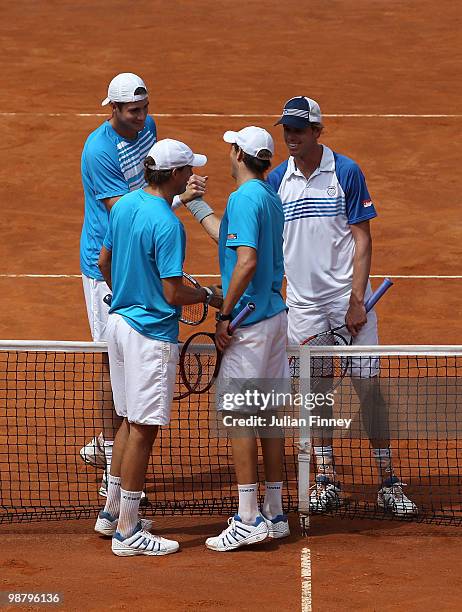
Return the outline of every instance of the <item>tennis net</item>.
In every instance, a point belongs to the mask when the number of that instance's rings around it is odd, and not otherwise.
[[[84,464],[78,451],[100,432],[111,411],[111,395],[104,367],[105,345],[92,343],[3,342],[0,347],[0,523],[94,516],[103,502],[98,492],[103,470]],[[419,510],[414,520],[462,524],[461,461],[461,421],[457,409],[462,392],[462,350],[429,347],[393,348],[346,347],[368,366],[373,358],[379,360],[379,376],[382,395],[387,406],[388,433],[393,455],[393,466]],[[215,399],[213,390],[203,395],[193,395],[174,402],[170,427],[162,428],[154,447],[146,479],[147,512],[160,513],[222,514],[236,511],[238,502],[229,440],[214,425]],[[329,515],[397,518],[377,506],[378,474],[371,451],[370,432],[362,424],[364,410],[351,377],[346,377],[337,388],[334,415],[352,418],[350,431],[334,430],[332,443],[337,475],[342,487],[343,500],[341,506],[327,509]],[[310,478],[310,428],[288,428],[285,441],[284,506],[286,511],[309,512]],[[328,347],[311,352],[292,352],[290,363],[294,384],[308,378],[313,357],[331,358]],[[260,463],[259,474],[263,482],[263,469]]]
[[[300,386],[320,391],[318,372],[340,371],[347,372],[343,379],[329,380],[327,376],[323,383],[336,383],[331,411],[314,411],[311,426],[300,426],[300,439],[305,441],[305,453],[300,453],[299,510],[302,516],[319,512],[337,516],[415,520],[462,525],[462,416],[460,412],[462,397],[462,347],[441,346],[327,347],[300,347]],[[323,454],[331,455],[335,473],[329,479],[340,487],[339,497],[332,506],[320,509],[310,496],[309,483],[323,471]],[[398,482],[386,499],[391,505],[384,504],[384,497],[378,494],[384,484],[391,484],[390,479]],[[318,421],[318,417],[332,416],[334,424],[329,427]],[[376,456],[390,450],[381,461]],[[333,451],[326,453],[323,449],[330,445]],[[340,360],[343,367],[333,364],[334,360]],[[410,502],[403,502],[402,492]]]
[[[93,516],[101,507],[103,500],[98,494],[103,471],[86,464],[80,459],[79,450],[102,431],[103,422],[111,420],[111,391],[104,372],[105,345],[94,343],[37,343],[19,342],[14,345],[0,342],[0,523]],[[147,512],[160,513],[222,514],[235,512],[237,505],[235,479],[229,439],[219,435],[215,423],[214,393],[212,389],[208,394],[189,396],[173,403],[170,427],[162,427],[154,446],[146,478]],[[286,444],[284,507],[289,512],[297,509],[297,452],[293,439],[287,439]]]

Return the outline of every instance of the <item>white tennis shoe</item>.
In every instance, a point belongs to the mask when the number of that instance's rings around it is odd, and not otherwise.
[[[259,515],[253,525],[248,525],[243,523],[238,515],[228,518],[228,527],[224,529],[220,535],[208,538],[205,543],[207,548],[221,552],[225,552],[233,550],[245,545],[249,545],[264,541],[268,536],[268,527],[263,516]]]
[[[343,499],[339,483],[334,484],[326,475],[318,475],[316,478],[315,483],[311,488],[309,507],[310,513],[324,513],[329,511],[338,509],[343,503]]]
[[[103,473],[103,475],[100,487],[98,492],[101,497],[107,498],[107,489],[108,485],[107,478],[107,474],[106,469]]]
[[[408,485],[401,482],[398,477],[395,476],[385,481],[383,487],[378,491],[377,502],[378,506],[400,517],[410,517],[418,514],[418,509],[415,503],[404,494],[403,487]]]
[[[290,534],[290,530],[288,521],[288,517],[285,515],[279,515],[272,519],[269,519],[263,515],[265,521],[268,528],[268,537],[274,539],[278,539],[288,537]]]
[[[151,533],[143,529],[141,523],[139,523],[133,534],[129,538],[124,538],[120,533],[116,531],[112,538],[112,552],[118,556],[135,556],[139,555],[156,556],[160,556],[175,553],[179,548],[179,543],[175,541],[166,539]]]
[[[100,496],[106,498],[107,496],[107,476],[106,471],[109,467],[105,450],[103,433],[101,432],[98,436],[94,437],[91,441],[81,448],[79,453],[81,458],[86,464],[96,468],[102,468],[104,471],[102,480],[98,492]],[[111,450],[111,457],[112,455],[112,448]]]
[[[99,513],[94,529],[97,533],[108,536],[113,536],[117,529],[118,522],[118,518],[115,518],[110,514],[102,509]],[[151,520],[139,517],[139,521],[143,530],[148,531],[152,528],[153,523]]]
[[[87,464],[97,468],[106,468],[106,457],[104,449],[104,439],[102,431],[98,436],[94,437],[91,441],[81,448],[79,453],[82,460]]]

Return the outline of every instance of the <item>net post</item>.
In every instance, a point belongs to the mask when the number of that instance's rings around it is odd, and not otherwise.
[[[309,498],[310,494],[309,487],[311,447],[309,414],[305,406],[304,399],[310,394],[310,349],[308,345],[300,346],[299,391],[301,398],[299,405],[299,436],[298,447],[299,451],[298,456],[298,512],[302,535],[307,535],[309,528]]]

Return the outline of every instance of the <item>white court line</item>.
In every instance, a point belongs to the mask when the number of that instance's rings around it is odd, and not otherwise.
[[[70,274],[0,274],[0,278],[77,278],[82,279],[81,273],[80,275]]]
[[[324,114],[323,116],[329,118],[382,118],[386,119],[403,118],[462,118],[462,114],[417,114],[395,113],[384,114],[362,113],[335,113],[333,114]],[[153,117],[172,118],[273,118],[279,118],[281,114],[238,114],[234,113],[230,114],[212,113],[159,113],[153,112]],[[25,116],[36,117],[108,117],[108,113],[97,113],[41,112],[0,112],[0,116],[7,117]]]
[[[385,275],[387,276],[379,275],[370,275],[370,278],[380,278],[403,279],[461,279],[462,275]]]
[[[462,279],[462,275],[398,275],[388,274],[386,275],[370,275],[371,278],[411,279],[409,280],[416,279]],[[72,278],[81,279],[81,274],[0,274],[0,278]],[[191,274],[196,278],[220,278],[220,274]]]
[[[311,577],[311,558],[310,549],[304,547],[301,552],[301,612],[312,612],[312,600]]]

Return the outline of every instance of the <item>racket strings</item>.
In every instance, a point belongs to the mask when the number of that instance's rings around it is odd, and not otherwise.
[[[198,386],[202,375],[202,365],[198,355],[191,352],[186,352],[180,359],[179,393],[174,398],[175,400],[182,399],[190,394],[192,389]],[[185,377],[190,383],[190,388],[184,384]],[[181,367],[184,373],[184,374],[181,373]]]
[[[218,373],[220,362],[220,356],[217,351],[213,335],[205,332],[199,332],[189,338],[183,346],[180,357],[180,376],[185,387],[192,393],[204,393],[211,387]]]
[[[342,358],[334,356],[319,356],[311,358],[311,377],[315,379],[328,378],[334,378],[340,375],[342,371]],[[312,346],[332,346],[330,347],[337,346],[341,344],[346,344],[340,342],[336,334],[331,332],[315,336],[308,340],[307,345]]]
[[[312,357],[310,363],[311,370],[310,374],[312,390],[318,389],[331,389],[336,387],[345,375],[348,367],[348,358],[334,355],[320,356]],[[314,347],[326,347],[345,346],[350,343],[341,335],[332,331],[313,336],[304,341],[302,345],[308,345]]]
[[[181,311],[180,322],[189,325],[198,325],[204,321],[207,316],[208,308],[205,303],[197,303],[183,306]],[[199,283],[195,279],[184,273],[183,276],[183,283],[185,286],[197,289],[201,287]]]

